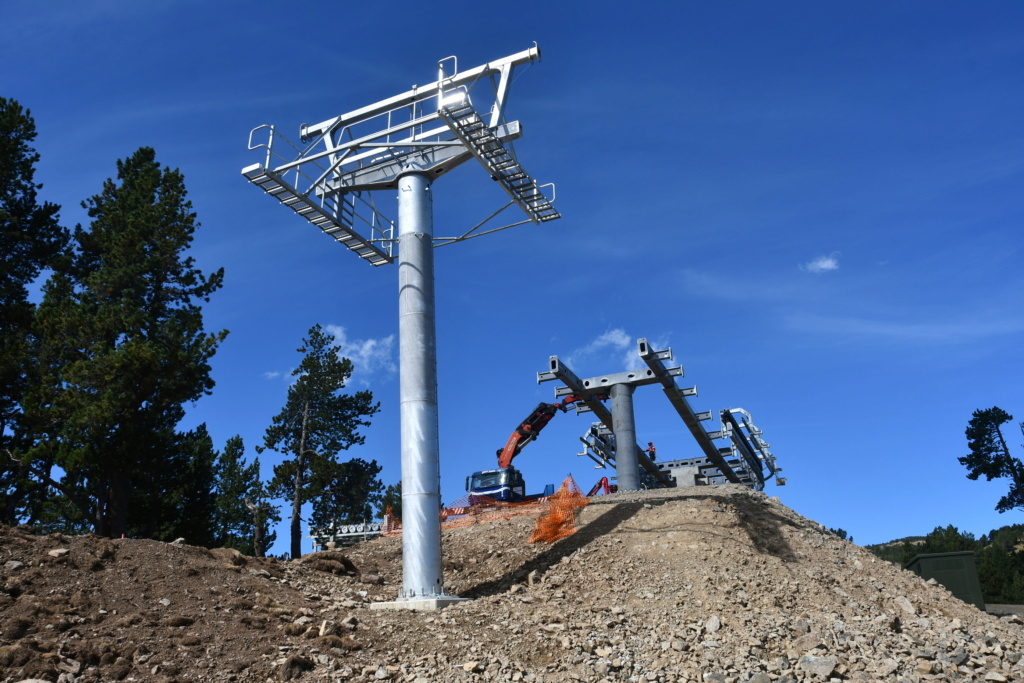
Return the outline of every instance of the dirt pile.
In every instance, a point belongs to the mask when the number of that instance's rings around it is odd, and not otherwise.
[[[580,514],[578,533],[553,545],[528,544],[534,521],[524,517],[453,531],[444,536],[447,589],[475,600],[433,614],[369,610],[369,602],[395,599],[401,583],[401,539],[380,539],[337,553],[322,553],[289,563],[245,558],[233,552],[149,541],[31,535],[20,529],[0,528],[0,681],[266,681],[598,681],[602,680],[787,683],[795,681],[1024,681],[1024,628],[1016,615],[997,619],[961,602],[946,591],[878,559],[763,495],[735,485],[596,497]]]

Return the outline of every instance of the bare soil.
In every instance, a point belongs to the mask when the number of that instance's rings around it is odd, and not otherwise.
[[[370,603],[395,599],[401,586],[401,539],[382,538],[341,551],[314,554],[293,562],[247,558],[233,551],[143,540],[34,535],[24,528],[0,528],[0,681],[88,683],[103,681],[547,681],[708,681],[712,683],[823,681],[1024,681],[1024,628],[1018,615],[994,617],[960,601],[940,586],[874,557],[765,495],[733,485],[600,496],[580,511],[578,533],[552,545],[528,543],[535,520],[519,517],[444,534],[446,589],[474,600],[433,613],[370,610]]]

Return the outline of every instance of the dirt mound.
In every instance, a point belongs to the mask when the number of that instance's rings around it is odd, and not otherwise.
[[[395,599],[401,583],[401,540],[384,538],[337,553],[319,553],[291,563],[246,558],[234,552],[141,540],[31,535],[22,529],[0,528],[0,681],[40,680],[79,683],[120,680],[153,681],[539,681],[599,680],[743,682],[844,681],[1024,681],[1024,631],[1017,615],[995,618],[959,601],[943,589],[880,560],[763,495],[735,485],[603,496],[579,511],[578,533],[552,545],[528,544],[535,520],[518,518],[448,532],[443,536],[447,590],[475,599],[434,614],[369,610],[369,602]]]

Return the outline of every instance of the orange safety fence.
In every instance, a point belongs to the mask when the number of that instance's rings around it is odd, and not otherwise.
[[[548,501],[549,508],[547,513],[538,518],[530,542],[553,543],[574,534],[576,530],[576,509],[589,504],[589,499],[583,496],[570,474],[556,492]]]
[[[464,496],[443,509],[440,514],[442,531],[468,527],[528,515],[539,517],[531,542],[552,542],[568,536],[575,532],[575,509],[588,504],[589,500],[583,495],[570,474],[555,494],[549,497],[514,503],[477,496]],[[401,536],[403,526],[388,506],[385,512],[382,536]]]

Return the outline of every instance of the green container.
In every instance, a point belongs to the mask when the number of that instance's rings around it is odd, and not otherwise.
[[[967,603],[972,604],[984,611],[985,605],[975,562],[975,555],[973,551],[961,551],[918,555],[906,564],[906,569],[912,571],[926,580],[933,578],[960,599]]]

